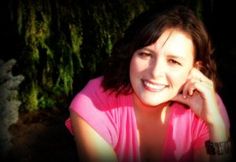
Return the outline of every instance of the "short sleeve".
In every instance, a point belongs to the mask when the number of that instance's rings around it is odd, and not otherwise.
[[[112,117],[112,100],[111,102],[112,98],[109,94],[104,92],[102,87],[101,86],[101,82],[102,78],[101,77],[90,81],[89,82],[82,91],[77,94],[72,101],[70,105],[70,110],[75,112],[81,117],[102,137],[110,144],[114,146],[116,144],[117,140],[116,126],[115,122]]]

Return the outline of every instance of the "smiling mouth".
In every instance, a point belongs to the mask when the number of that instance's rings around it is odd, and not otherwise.
[[[168,86],[164,84],[163,84],[148,82],[150,81],[143,80],[144,87],[148,90],[153,92],[157,92],[161,91]]]

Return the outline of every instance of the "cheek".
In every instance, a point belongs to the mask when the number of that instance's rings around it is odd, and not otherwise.
[[[188,77],[188,72],[184,72],[180,71],[181,72],[175,72],[171,73],[171,74],[170,78],[171,76],[171,81],[173,86],[178,89],[182,87],[182,86],[186,81]]]
[[[139,60],[138,58],[134,57],[131,59],[130,66],[130,74],[134,75],[145,70],[146,66],[144,62]]]

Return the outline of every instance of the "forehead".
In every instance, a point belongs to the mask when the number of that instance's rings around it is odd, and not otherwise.
[[[194,45],[190,35],[187,33],[179,29],[168,29],[166,30],[165,30],[154,44],[155,48],[159,50],[163,50],[167,52],[169,52],[173,54],[183,55],[189,55],[193,56],[194,54]]]

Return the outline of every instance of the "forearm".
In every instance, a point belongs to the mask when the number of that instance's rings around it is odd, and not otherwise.
[[[208,150],[208,154],[210,155],[210,161],[215,162],[224,162],[231,161],[231,146],[228,145],[231,145],[230,140],[230,130],[221,118],[218,118],[214,124],[209,125],[209,130],[210,136],[208,144],[213,147],[215,147],[215,153],[209,153],[209,151]],[[209,147],[210,146],[205,146],[208,147],[209,150]]]
[[[217,117],[219,118],[216,118],[214,123],[210,124],[208,124],[210,136],[209,135],[210,141],[215,142],[220,142],[229,140],[230,136],[230,131],[228,127],[227,126],[227,125],[221,117]]]

